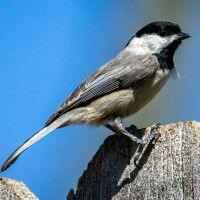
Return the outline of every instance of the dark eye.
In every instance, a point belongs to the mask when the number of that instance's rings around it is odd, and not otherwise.
[[[159,33],[160,37],[161,35],[162,37],[167,35],[167,32],[164,30],[160,30]]]

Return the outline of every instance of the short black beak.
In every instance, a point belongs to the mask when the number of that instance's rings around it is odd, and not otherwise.
[[[183,40],[188,38],[192,36],[187,33],[185,33],[181,32],[178,37],[180,40]]]

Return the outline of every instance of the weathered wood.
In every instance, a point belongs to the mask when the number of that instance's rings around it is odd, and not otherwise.
[[[133,162],[133,158],[138,146],[125,137],[121,141],[121,148],[126,155],[126,159],[116,152],[116,147],[117,135],[114,135],[107,138],[89,164],[87,169],[79,179],[76,194],[71,190],[66,200],[112,200],[155,199],[159,200],[172,199],[191,199],[200,200],[200,123],[193,121],[192,121],[161,126],[158,129],[161,134],[159,138],[150,144],[145,146],[139,163],[142,168],[140,169],[134,166]],[[148,129],[137,130],[137,134],[142,135],[150,130],[148,127]]]
[[[38,199],[28,188],[23,182],[11,179],[0,177],[0,200],[38,200]]]

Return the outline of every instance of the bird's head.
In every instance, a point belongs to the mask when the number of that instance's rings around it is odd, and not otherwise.
[[[154,54],[158,54],[164,50],[166,50],[171,55],[173,55],[178,46],[180,45],[181,41],[190,37],[190,35],[186,33],[183,33],[178,25],[170,22],[159,21],[157,22],[153,22],[147,25],[138,31],[132,38],[127,45],[127,46],[132,45],[147,48]]]

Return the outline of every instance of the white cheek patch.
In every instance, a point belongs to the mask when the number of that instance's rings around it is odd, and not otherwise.
[[[152,53],[160,53],[164,48],[172,43],[177,37],[176,35],[167,36],[163,37],[160,36],[155,34],[149,35],[147,35],[147,34],[143,36],[139,39],[142,39],[148,46]]]
[[[135,37],[131,40],[131,41],[129,45],[130,48],[135,50],[140,51],[140,50],[144,52],[144,50],[150,51],[149,52],[154,54],[156,53],[160,53],[164,48],[170,44],[176,39],[177,39],[177,36],[175,35],[163,37],[160,36],[155,34],[151,34],[151,35],[146,34],[139,38]]]

